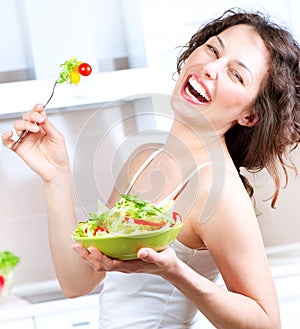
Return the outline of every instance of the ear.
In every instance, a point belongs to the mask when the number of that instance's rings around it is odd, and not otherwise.
[[[251,127],[256,126],[259,120],[259,117],[256,110],[254,108],[251,113],[239,119],[238,122],[241,126]]]

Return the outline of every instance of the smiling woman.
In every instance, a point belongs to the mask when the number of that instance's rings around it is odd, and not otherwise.
[[[183,64],[200,49],[199,45],[208,44],[208,48],[216,57],[225,56],[226,43],[221,36],[224,30],[240,24],[251,29],[260,35],[253,47],[246,47],[242,45],[245,41],[237,35],[236,47],[243,49],[255,61],[252,65],[252,69],[247,68],[246,63],[242,63],[236,59],[232,59],[239,65],[245,77],[232,69],[228,65],[227,69],[233,80],[236,80],[246,87],[247,94],[255,72],[266,74],[266,69],[270,64],[269,72],[262,81],[262,86],[256,86],[264,89],[252,100],[253,112],[246,116],[243,125],[234,125],[226,134],[226,140],[228,148],[237,168],[244,167],[251,171],[259,171],[263,168],[267,169],[274,181],[275,189],[272,201],[272,207],[275,207],[281,185],[280,172],[282,168],[287,183],[288,179],[286,169],[290,166],[294,167],[290,159],[289,152],[299,141],[299,127],[300,115],[297,111],[297,103],[294,99],[299,93],[299,83],[297,75],[299,68],[299,54],[294,52],[287,52],[286,47],[291,48],[299,46],[290,33],[271,21],[269,28],[264,24],[264,20],[259,16],[241,14],[230,16],[225,20],[215,21],[205,27],[201,32],[194,35],[179,58],[177,66],[177,71],[181,72]],[[259,59],[259,52],[255,52],[257,48],[265,49],[268,55],[265,59]],[[246,178],[242,177],[248,191],[252,195],[253,191]],[[212,33],[211,28],[215,28],[217,33],[221,32],[219,36],[214,36],[210,39]],[[292,70],[288,68],[282,68],[282,62],[291,64]],[[217,40],[218,46],[210,46],[210,40]],[[283,70],[286,74],[276,75]],[[255,125],[259,119],[261,124]],[[256,152],[259,148],[263,152]],[[249,125],[254,127],[248,130]],[[273,103],[269,101],[274,97]],[[273,104],[278,104],[275,108]]]
[[[171,104],[174,113],[171,127],[165,140],[161,144],[150,139],[135,148],[120,170],[107,204],[110,209],[120,198],[120,194],[130,194],[158,205],[165,200],[174,200],[174,211],[181,214],[183,225],[175,241],[166,249],[159,251],[141,246],[137,253],[138,259],[124,261],[107,257],[95,247],[86,248],[80,243],[71,244],[71,235],[77,224],[74,212],[72,173],[63,135],[52,124],[41,105],[37,105],[20,120],[14,123],[18,134],[28,128],[30,132],[14,150],[42,179],[46,199],[51,249],[59,281],[66,295],[72,297],[88,293],[105,278],[100,300],[100,328],[140,328],[197,329],[200,311],[216,328],[231,329],[240,328],[275,329],[280,328],[279,306],[274,283],[265,253],[263,242],[251,200],[252,192],[240,174],[242,167],[251,170],[267,169],[274,180],[276,188],[272,205],[276,202],[280,188],[279,167],[285,170],[288,165],[284,160],[300,140],[299,57],[299,46],[290,33],[259,13],[230,10],[202,27],[191,39],[180,56],[177,64],[179,76],[172,95],[159,105]],[[2,134],[3,144],[9,148],[14,142],[12,130]],[[218,273],[222,275],[226,288],[215,284]],[[93,137],[87,145],[92,148]],[[100,177],[100,185],[106,178]]]

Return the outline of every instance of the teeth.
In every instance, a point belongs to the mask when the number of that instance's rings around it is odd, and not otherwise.
[[[205,90],[197,81],[194,77],[191,77],[189,80],[190,85],[196,90],[198,94],[199,94],[203,97],[209,102],[211,99]]]

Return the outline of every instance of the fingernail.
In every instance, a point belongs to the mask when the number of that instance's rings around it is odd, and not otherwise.
[[[33,131],[38,132],[40,129],[38,125],[34,125],[32,128]]]
[[[88,253],[93,253],[93,251],[94,251],[92,247],[90,247],[86,249],[90,252]]]
[[[78,255],[80,253],[80,249],[77,247],[72,247],[73,251],[75,251]]]
[[[139,258],[147,258],[149,254],[147,250],[142,250],[144,251],[141,251],[138,255]]]
[[[34,120],[37,122],[41,122],[44,121],[45,118],[41,115],[37,114],[34,116]]]
[[[2,136],[5,138],[9,138],[12,134],[11,131],[7,131],[9,132],[3,132]]]

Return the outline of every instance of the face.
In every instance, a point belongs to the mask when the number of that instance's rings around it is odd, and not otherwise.
[[[255,32],[254,28],[246,25],[237,25],[227,29],[218,35],[212,37],[203,45],[199,47],[191,54],[181,72],[175,87],[173,95],[179,97],[187,105],[190,110],[203,112],[215,129],[224,133],[232,126],[237,123],[250,126],[256,123],[253,104],[260,90],[267,75],[268,67],[268,52],[260,36]]]

